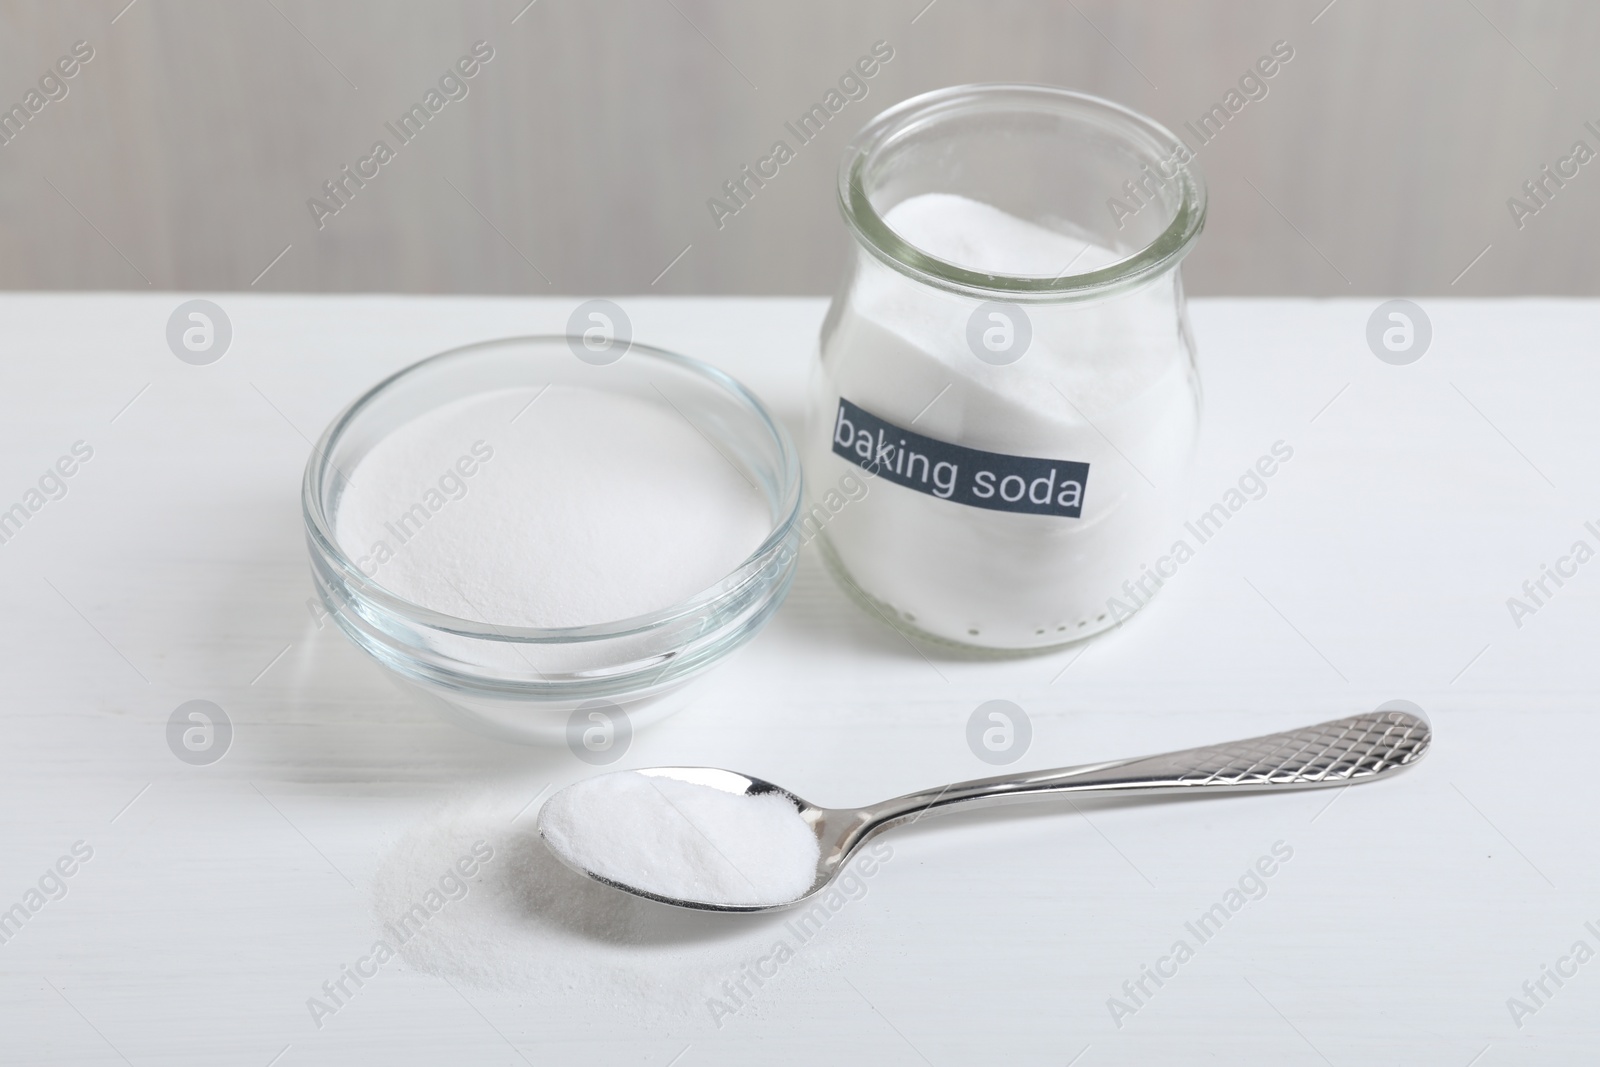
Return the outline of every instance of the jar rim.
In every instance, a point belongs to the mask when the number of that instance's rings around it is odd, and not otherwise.
[[[999,296],[1018,302],[1054,302],[1102,295],[1129,287],[1176,266],[1190,249],[1203,228],[1208,207],[1205,183],[1185,142],[1161,124],[1139,112],[1100,97],[1059,87],[1021,83],[985,83],[953,86],[920,94],[883,111],[866,125],[846,149],[837,172],[840,211],[859,242],[880,261],[915,280],[948,291],[989,299]],[[933,255],[906,241],[886,223],[872,203],[862,180],[864,170],[883,152],[892,148],[908,133],[951,115],[976,110],[1061,110],[1068,107],[1081,112],[1096,113],[1124,131],[1131,142],[1134,138],[1161,143],[1174,163],[1180,198],[1170,223],[1147,244],[1115,262],[1095,270],[1049,278],[976,271]]]

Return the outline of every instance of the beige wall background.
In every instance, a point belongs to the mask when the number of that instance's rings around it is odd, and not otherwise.
[[[1200,155],[1213,197],[1207,230],[1185,273],[1195,294],[1595,294],[1600,288],[1600,160],[1586,165],[1518,229],[1506,201],[1581,140],[1600,152],[1600,94],[1600,5],[1569,0],[1335,0],[1170,2],[1091,0],[815,0],[803,3],[718,0],[482,0],[455,4],[422,0],[108,0],[70,4],[8,0],[0,5],[0,107],[17,104],[79,39],[95,53],[0,151],[0,287],[58,289],[218,289],[528,293],[827,293],[847,244],[832,198],[835,163],[855,130],[882,107],[931,88],[974,80],[1050,82],[1112,97],[1176,127],[1214,104],[1275,41],[1288,40],[1296,56]],[[705,202],[881,39],[895,57],[796,159],[719,231]],[[373,143],[480,39],[494,58],[320,230],[306,202]]]

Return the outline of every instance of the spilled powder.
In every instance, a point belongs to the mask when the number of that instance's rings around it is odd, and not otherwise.
[[[552,854],[536,830],[537,807],[527,807],[537,784],[518,795],[482,794],[462,797],[433,810],[400,836],[374,874],[371,899],[374,936],[392,939],[389,928],[439,885],[441,874],[454,868],[459,858],[490,847],[494,858],[478,865],[464,895],[448,901],[410,938],[397,946],[400,969],[452,982],[485,1013],[514,1012],[552,1041],[592,1042],[595,1011],[607,1012],[609,1036],[655,1040],[667,1034],[690,1038],[727,1026],[729,1007],[739,1018],[756,1018],[797,995],[796,986],[822,982],[855,960],[869,939],[865,926],[875,910],[859,898],[868,892],[863,879],[858,893],[842,892],[837,911],[794,932],[799,913],[717,914],[673,908],[613,889],[571,870]],[[793,953],[754,996],[727,992],[781,941]]]
[[[577,868],[661,897],[714,904],[757,906],[786,904],[803,896],[814,882],[819,855],[818,838],[790,800],[780,793],[746,794],[678,778],[624,771],[595,776],[566,787],[546,802],[538,823],[549,846]]]

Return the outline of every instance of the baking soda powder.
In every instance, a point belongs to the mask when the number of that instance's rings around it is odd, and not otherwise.
[[[871,496],[837,516],[822,536],[831,563],[888,618],[907,629],[960,644],[1002,649],[1048,648],[1110,627],[1106,603],[1170,538],[1177,495],[1198,427],[1198,389],[1189,341],[1173,309],[1182,306],[1176,271],[1104,296],[1067,303],[1027,305],[990,321],[979,301],[921,283],[861,252],[851,285],[830,314],[810,404],[806,464],[810,485],[830,485],[851,468],[880,472]],[[923,194],[894,205],[884,219],[906,242],[966,269],[1047,278],[1106,267],[1121,255],[1021,219],[974,200],[947,194]],[[1031,335],[1019,359],[998,363],[981,355],[985,331],[1016,328]]]
[[[516,627],[569,627],[608,623],[671,607],[720,582],[756,550],[771,528],[767,504],[759,491],[678,412],[647,400],[574,386],[552,385],[545,388],[514,388],[471,396],[429,411],[383,437],[357,465],[339,503],[336,526],[339,545],[364,573],[404,600],[456,617]]]
[[[820,849],[814,832],[789,799],[780,793],[742,794],[679,779],[628,771],[597,776],[574,784],[552,797],[541,812],[540,826],[548,845],[574,867],[660,897],[727,905],[774,906],[797,900],[809,890],[815,878]]]

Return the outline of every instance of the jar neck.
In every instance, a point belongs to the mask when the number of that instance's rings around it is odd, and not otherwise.
[[[881,114],[862,130],[841,161],[838,188],[841,212],[862,249],[891,269],[925,285],[979,299],[1024,303],[1053,303],[1100,297],[1140,284],[1177,267],[1203,228],[1206,212],[1205,186],[1183,141],[1152,120],[1113,103],[1083,94],[1042,86],[982,85],[955,87],[918,96]],[[1139,225],[1147,237],[1108,265],[1052,277],[989,273],[943,259],[907,241],[887,223],[883,215],[910,190],[940,191],[943,180],[971,187],[975,179],[960,169],[963,155],[976,159],[1009,122],[1039,143],[1043,158],[1072,149],[1075,157],[1099,150],[1105,157],[1094,180],[1071,192],[1071,208],[1040,211],[1094,233],[1109,226],[1104,217],[1073,218],[1101,205],[1120,230],[1127,215],[1154,208]],[[1128,172],[1120,187],[1112,178]]]

